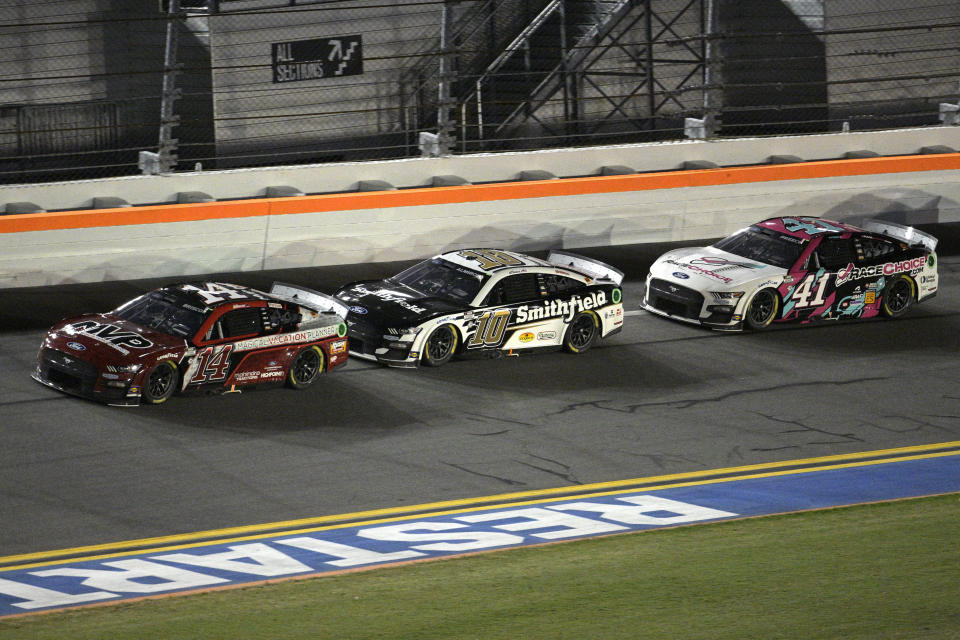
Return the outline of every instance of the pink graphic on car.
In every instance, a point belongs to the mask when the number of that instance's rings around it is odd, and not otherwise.
[[[765,221],[758,225],[805,241],[827,233],[843,233],[857,230],[848,224],[816,218],[799,216],[779,218]]]

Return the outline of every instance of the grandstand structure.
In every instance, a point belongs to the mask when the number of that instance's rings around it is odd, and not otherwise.
[[[0,184],[31,183],[152,173],[466,154],[699,138],[786,135],[955,124],[960,96],[960,4],[950,0],[917,0],[909,5],[891,0],[280,0],[78,0],[42,1],[10,0],[0,10]]]

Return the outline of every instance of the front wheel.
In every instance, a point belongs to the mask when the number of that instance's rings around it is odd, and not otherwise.
[[[589,349],[595,342],[599,334],[599,318],[593,311],[582,311],[574,316],[565,332],[563,344],[565,350],[571,353],[580,353]]]
[[[424,347],[422,360],[425,365],[436,367],[441,366],[449,361],[455,353],[458,345],[458,335],[456,330],[451,324],[444,324],[435,328],[427,338]]]
[[[324,371],[325,357],[321,347],[314,345],[301,350],[295,357],[288,372],[287,385],[294,389],[305,389],[314,383]]]
[[[896,318],[901,316],[907,312],[914,302],[914,286],[912,280],[906,276],[902,275],[896,275],[888,284],[884,291],[883,296],[882,310],[885,316],[892,318]]]
[[[148,404],[159,404],[164,402],[174,394],[178,377],[176,365],[168,360],[161,362],[148,372],[144,381],[141,397],[142,401]]]
[[[780,299],[778,294],[772,289],[763,289],[755,294],[746,312],[745,317],[746,323],[750,329],[759,330],[767,328],[777,316],[780,306]]]

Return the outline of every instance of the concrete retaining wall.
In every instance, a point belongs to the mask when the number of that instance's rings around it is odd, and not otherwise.
[[[960,151],[960,127],[930,127],[917,129],[767,138],[676,142],[579,148],[512,153],[464,155],[439,158],[421,158],[376,162],[360,162],[202,172],[180,172],[168,175],[142,176],[31,185],[0,185],[0,214],[8,203],[30,202],[47,211],[95,208],[94,198],[120,198],[133,205],[176,203],[178,193],[202,192],[216,200],[265,197],[269,187],[288,186],[307,194],[357,191],[360,181],[382,181],[399,188],[431,186],[435,177],[454,175],[472,183],[518,180],[524,171],[546,171],[558,177],[597,175],[603,166],[623,166],[638,172],[677,170],[689,162],[706,161],[722,167],[768,163],[771,157],[792,156],[806,161],[844,158],[846,154],[866,150],[884,156],[914,154],[926,147],[945,145]]]
[[[0,216],[0,287],[24,287],[238,271],[408,260],[453,248],[488,246],[532,250],[700,240],[723,236],[747,224],[776,215],[809,215],[842,218],[878,212],[910,224],[960,221],[960,153],[950,153],[589,177],[322,195]]]

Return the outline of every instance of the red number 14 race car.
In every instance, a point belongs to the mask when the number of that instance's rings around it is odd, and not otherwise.
[[[108,313],[84,315],[62,321],[49,330],[39,351],[34,380],[67,393],[115,405],[159,404],[179,390],[203,387],[224,390],[244,385],[285,382],[294,389],[309,387],[324,372],[347,363],[346,306],[329,296],[289,285],[275,284],[269,294],[237,285],[211,282],[198,282],[168,286],[139,296]]]

